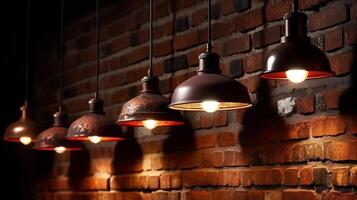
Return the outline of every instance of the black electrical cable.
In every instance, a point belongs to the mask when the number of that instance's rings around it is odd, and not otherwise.
[[[61,21],[60,40],[60,63],[59,84],[60,84],[59,91],[59,109],[60,113],[62,111],[63,103],[63,82],[64,64],[64,0],[61,0]]]
[[[96,24],[97,28],[96,33],[96,56],[97,60],[96,65],[96,90],[95,97],[98,98],[99,98],[99,75],[100,57],[100,50],[99,45],[100,41],[99,40],[100,35],[99,26],[100,26],[99,19],[99,0],[96,0]]]
[[[292,11],[294,12],[298,12],[298,8],[299,4],[298,0],[292,0]]]
[[[153,71],[152,73],[153,63],[153,0],[150,0],[150,22],[149,27],[150,25],[149,42],[150,42],[149,46],[150,50],[149,48],[149,53],[150,63],[148,71],[148,76],[150,76],[151,78]]]
[[[26,106],[29,96],[29,43],[30,25],[30,0],[28,0],[27,3],[27,11],[26,28],[26,47],[25,70],[25,106]]]
[[[212,50],[211,34],[211,0],[208,0],[208,17],[207,15],[208,21],[208,35],[207,48],[207,52],[211,52]]]

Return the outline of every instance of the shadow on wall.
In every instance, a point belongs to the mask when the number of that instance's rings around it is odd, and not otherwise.
[[[135,137],[134,130],[134,128],[130,127],[128,127],[127,132],[123,134],[126,135],[127,139],[119,142],[115,145],[114,157],[113,164],[113,169],[115,174],[122,173],[133,172],[137,172],[142,171],[143,167],[143,153],[140,146],[137,141]]]
[[[355,47],[352,52],[352,56],[353,58],[351,68],[352,66],[351,82],[351,86],[345,91],[344,91],[340,97],[339,102],[339,106],[341,114],[344,115],[356,117],[357,115],[357,50]]]

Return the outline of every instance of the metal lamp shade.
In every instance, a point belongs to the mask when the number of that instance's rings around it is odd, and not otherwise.
[[[219,74],[211,73],[199,73],[199,74],[185,81],[178,86],[175,90],[172,96],[171,104],[168,106],[172,109],[178,110],[193,111],[203,111],[202,104],[200,104],[204,101],[213,100],[221,103],[219,110],[226,110],[241,109],[246,108],[251,106],[250,98],[245,86],[231,78]]]
[[[310,43],[310,39],[307,35],[307,16],[303,13],[295,11],[284,16],[285,24],[285,35],[281,39],[281,44],[277,48],[273,50],[270,56],[268,57],[266,70],[261,75],[262,78],[271,79],[287,79],[286,72],[289,70],[304,70],[308,72],[307,79],[329,77],[335,75],[332,71],[328,60],[324,52]]]
[[[61,147],[65,148],[66,151],[71,151],[80,150],[82,149],[80,143],[66,140],[66,137],[68,129],[66,126],[66,118],[67,118],[66,114],[61,112],[58,112],[54,114],[54,122],[53,126],[45,130],[39,134],[36,140],[35,147],[34,145],[33,149],[38,150],[43,150],[52,151],[56,150],[57,147]]]
[[[31,120],[28,115],[27,105],[26,104],[20,109],[22,113],[22,114],[21,118],[17,121],[9,125],[6,130],[4,135],[4,139],[5,141],[14,142],[20,142],[20,138],[23,137],[27,137],[31,138],[31,142],[35,141],[37,135],[41,130],[40,126],[34,121]]]
[[[123,106],[117,122],[119,125],[126,126],[144,126],[144,120],[155,120],[158,127],[163,126],[178,126],[184,124],[179,112],[171,110],[167,107],[170,103],[170,99],[166,97],[161,95],[158,88],[159,82],[159,78],[151,76],[147,76],[142,79],[143,85],[143,91],[139,95],[125,103]]]
[[[285,71],[296,69],[300,69],[308,71],[307,79],[329,77],[335,75],[331,70],[330,65],[328,59],[322,51],[313,45],[308,42],[296,43],[298,42],[287,42],[280,44],[271,54],[267,60],[267,67],[265,72],[261,76],[262,78],[273,79],[287,79]]]
[[[103,102],[100,100],[95,98],[91,99],[89,103],[90,107],[89,113],[81,117],[73,122],[70,126],[67,134],[66,139],[71,140],[88,141],[90,136],[96,136],[101,137],[101,141],[119,141],[125,139],[122,135],[122,132],[119,126],[113,123],[114,122],[107,117],[103,111]]]

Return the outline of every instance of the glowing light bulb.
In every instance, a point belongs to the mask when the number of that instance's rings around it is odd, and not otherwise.
[[[202,105],[202,109],[207,112],[212,113],[216,111],[220,108],[220,103],[216,101],[204,101],[200,104]]]
[[[31,143],[32,139],[29,137],[20,137],[20,142],[25,145],[27,145]]]
[[[297,69],[295,70],[290,70],[286,71],[286,75],[289,80],[294,83],[300,83],[304,81],[308,76],[308,71],[304,70]]]
[[[100,141],[101,143],[101,137],[97,136],[89,136],[88,138],[90,142],[94,143],[95,144],[99,143]]]
[[[157,127],[158,123],[158,121],[150,119],[143,121],[143,126],[148,129],[151,130]]]
[[[56,153],[60,154],[65,152],[66,150],[66,148],[62,146],[58,146],[60,147],[56,147],[53,149],[57,152]]]

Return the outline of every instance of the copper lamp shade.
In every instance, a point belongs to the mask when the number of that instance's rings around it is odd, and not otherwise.
[[[67,115],[63,112],[58,112],[54,114],[54,122],[53,126],[47,129],[39,134],[36,140],[35,147],[34,145],[33,149],[38,150],[59,151],[58,150],[57,148],[62,148],[63,151],[69,151],[80,150],[82,149],[80,143],[75,142],[67,140],[66,139],[67,132],[68,128],[66,127],[67,123],[66,124]]]
[[[170,103],[170,99],[164,96],[162,96],[159,90],[159,80],[157,77],[149,76],[145,76],[142,80],[143,85],[143,89],[139,95],[125,103],[123,106],[117,122],[119,125],[126,126],[144,126],[144,120],[156,120],[156,126],[176,126],[183,125],[184,123],[178,112],[169,109],[168,106]]]
[[[328,59],[325,54],[321,50],[310,43],[310,39],[307,35],[307,26],[306,28],[307,16],[303,13],[295,11],[284,16],[285,24],[285,35],[281,39],[281,43],[270,55],[267,60],[267,68],[261,76],[262,78],[271,79],[288,79],[286,72],[290,70],[305,70],[307,73],[306,79],[321,78],[333,76],[335,74],[331,70]]]
[[[205,101],[217,101],[220,105],[218,110],[229,110],[246,108],[251,106],[250,98],[247,90],[244,85],[228,77],[221,75],[221,71],[219,69],[219,55],[211,52],[204,52],[199,57],[199,67],[198,74],[180,84],[174,91],[171,102],[169,106],[172,109],[190,111],[204,111],[202,104]]]
[[[113,121],[107,118],[103,110],[103,101],[97,98],[94,98],[89,101],[89,108],[90,106],[89,112],[85,115],[74,121],[70,126],[67,134],[66,139],[71,140],[85,141],[89,141],[91,137],[100,137],[102,141],[117,141],[125,139],[122,135],[121,129],[117,125],[113,123]]]
[[[37,135],[41,130],[40,126],[29,117],[27,103],[25,103],[25,105],[20,109],[22,113],[21,118],[17,121],[9,125],[6,130],[4,135],[4,139],[5,141],[14,142],[20,142],[22,137],[23,138],[28,138],[30,143],[35,141]]]

